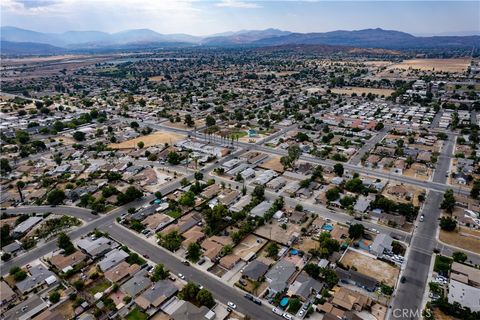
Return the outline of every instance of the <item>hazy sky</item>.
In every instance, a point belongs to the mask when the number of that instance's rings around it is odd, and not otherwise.
[[[148,28],[161,33],[184,33],[201,35],[245,29],[254,29],[277,28],[297,32],[321,32],[341,29],[349,30],[380,27],[386,29],[398,30],[420,35],[469,32],[480,34],[480,1],[347,1],[271,1],[225,0],[198,1],[156,0],[1,0],[1,25],[8,25],[45,32],[62,32],[70,30],[97,30],[111,32],[137,28]]]

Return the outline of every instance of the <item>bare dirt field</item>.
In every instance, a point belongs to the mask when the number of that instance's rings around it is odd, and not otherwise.
[[[296,224],[288,224],[287,228],[286,230],[282,228],[280,223],[277,222],[277,220],[272,219],[272,221],[256,229],[255,233],[263,237],[277,242],[286,245],[288,241],[291,237],[294,232],[300,232],[301,226]]]
[[[266,161],[260,164],[259,167],[261,168],[273,170],[279,172],[284,172],[284,170],[283,166],[280,162],[280,157],[271,157]]]
[[[159,131],[149,135],[139,137],[118,143],[110,144],[109,147],[113,149],[132,149],[137,147],[137,143],[141,141],[144,142],[144,147],[148,147],[156,145],[168,143],[169,145],[173,145],[176,141],[181,140],[184,136],[177,134],[169,132],[163,132]]]
[[[400,270],[384,262],[370,257],[352,250],[348,250],[345,254],[341,261],[345,266],[355,266],[358,272],[372,277],[390,286],[394,286],[398,277]]]
[[[161,76],[155,76],[149,77],[149,80],[152,81],[156,82],[164,80],[164,77],[160,75]]]
[[[423,71],[439,71],[447,72],[460,73],[466,71],[471,59],[466,58],[458,58],[456,59],[416,59],[406,60],[388,67],[387,70],[396,69],[401,69],[406,70],[411,69],[415,69]]]
[[[382,95],[386,96],[390,96],[394,91],[395,90],[387,89],[376,88],[360,87],[346,87],[344,88],[335,88],[331,89],[331,92],[338,94],[345,94],[349,95],[353,93],[355,93],[358,95],[362,95],[363,93],[367,94],[370,93],[382,96]]]
[[[442,242],[480,254],[480,231],[476,230],[468,229],[469,228],[460,227],[459,231],[452,232],[448,232],[441,230],[439,236],[439,237]]]

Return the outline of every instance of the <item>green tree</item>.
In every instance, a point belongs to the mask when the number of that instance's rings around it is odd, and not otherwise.
[[[441,208],[448,212],[448,213],[452,213],[456,203],[452,189],[448,189],[444,194],[444,196],[443,200],[441,204]]]
[[[344,172],[344,168],[343,164],[339,163],[336,163],[333,168],[336,175],[340,177],[343,176]]]
[[[208,127],[215,126],[216,122],[215,118],[210,115],[209,114],[206,118],[206,124]]]
[[[75,252],[75,248],[68,235],[67,235],[63,232],[61,232],[58,236],[57,244],[59,248],[64,250],[64,255],[69,255],[74,252]]]
[[[288,307],[288,311],[293,314],[296,314],[300,308],[302,304],[298,298],[294,297],[295,298],[290,299]]]
[[[233,248],[232,246],[227,244],[228,245],[223,246],[222,251],[221,251],[224,256],[231,254],[233,252]]]
[[[188,245],[186,255],[187,259],[193,262],[197,262],[199,260],[201,253],[201,249],[200,245],[196,242],[193,242]]]
[[[252,196],[256,198],[260,201],[263,201],[265,192],[265,187],[261,185],[256,185],[252,193]]]
[[[139,149],[143,149],[145,145],[143,141],[139,141],[137,144],[137,145]]]
[[[456,229],[457,223],[453,218],[443,216],[445,217],[441,217],[440,222],[440,226],[442,230],[449,231],[453,231]]]
[[[13,275],[15,281],[18,282],[22,281],[27,278],[27,274],[24,270],[20,270],[16,272]]]
[[[326,193],[326,197],[329,202],[337,200],[340,196],[340,190],[336,187],[329,189]]]
[[[86,134],[83,132],[79,131],[75,131],[73,134],[73,138],[77,141],[84,141],[85,139]]]
[[[60,300],[60,295],[58,291],[54,291],[50,293],[49,298],[50,302],[55,303],[59,302]]]
[[[1,158],[0,161],[0,172],[3,176],[4,175],[11,172],[12,170],[12,169],[9,163],[8,159],[4,158]]]
[[[184,123],[189,127],[193,127],[195,123],[190,114],[186,114],[184,119]]]
[[[200,289],[202,290],[199,290],[196,296],[196,299],[200,305],[206,306],[207,308],[211,308],[215,305],[215,301],[212,295],[209,291],[205,289]]]
[[[276,257],[279,251],[279,247],[276,242],[271,242],[273,243],[270,243],[266,250],[267,250],[267,256],[270,257]]]
[[[177,165],[181,162],[181,158],[179,154],[177,152],[173,151],[172,151],[167,154],[167,162],[172,165]]]
[[[48,193],[47,198],[47,202],[52,205],[56,205],[61,204],[65,199],[66,197],[65,192],[56,188],[54,189]]]
[[[179,198],[178,203],[183,206],[193,206],[195,203],[195,194],[191,191],[189,191],[185,193]]]
[[[159,234],[160,239],[159,240],[161,245],[168,250],[173,252],[179,249],[183,240],[176,230],[172,230],[172,231],[165,235],[163,235]]]
[[[198,293],[200,290],[198,286],[194,283],[189,281],[183,288],[179,293],[179,298],[188,301],[195,301]]]
[[[351,224],[348,231],[350,239],[357,239],[363,236],[364,232],[364,226],[361,224]]]
[[[165,269],[164,265],[160,263],[155,266],[154,271],[152,276],[152,280],[156,282],[157,281],[166,279],[169,275],[169,271],[166,269]]]
[[[462,263],[466,261],[468,257],[465,253],[460,251],[455,251],[457,252],[453,252],[452,257],[455,262],[458,262]]]

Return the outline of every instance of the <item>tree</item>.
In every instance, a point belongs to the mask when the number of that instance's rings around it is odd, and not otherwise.
[[[336,175],[340,177],[343,176],[344,172],[344,166],[340,163],[336,163],[333,168]]]
[[[308,274],[313,278],[318,279],[320,274],[320,268],[318,265],[311,263],[309,263],[304,266],[304,271]]]
[[[154,194],[157,199],[161,199],[162,197],[162,193],[159,191],[155,192]]]
[[[349,237],[352,239],[357,239],[364,235],[364,226],[361,224],[352,224],[354,225],[350,225],[348,232],[349,232]]]
[[[159,241],[162,246],[168,250],[173,252],[179,249],[183,240],[176,230],[172,230],[172,231],[165,235],[163,235],[159,234]]]
[[[336,187],[329,189],[326,193],[326,197],[329,202],[337,200],[340,196],[340,190]]]
[[[183,206],[193,206],[195,203],[195,195],[190,189],[189,191],[185,193],[179,198],[178,203]]]
[[[179,293],[179,298],[188,301],[194,301],[196,298],[199,291],[200,291],[198,286],[194,283],[189,281],[183,288]]]
[[[453,252],[452,257],[455,262],[458,262],[462,263],[466,261],[468,257],[465,253],[460,251],[455,251],[457,252]]]
[[[457,223],[453,218],[449,217],[441,217],[440,222],[440,226],[442,230],[449,231],[453,231],[456,229]]]
[[[74,252],[75,252],[75,248],[68,235],[67,235],[63,232],[61,232],[58,236],[57,244],[59,248],[64,250],[64,255],[69,255]]]
[[[382,130],[384,128],[384,124],[382,122],[378,122],[375,127],[375,130],[380,131],[378,130]]]
[[[184,123],[189,127],[193,127],[195,123],[190,114],[186,114],[184,119]]]
[[[200,245],[196,242],[193,242],[188,245],[188,246],[186,254],[187,259],[191,261],[196,262],[199,260],[201,253],[201,249]]]
[[[302,304],[298,298],[293,298],[289,300],[288,311],[293,314],[297,314],[296,313],[300,308],[302,305]]]
[[[27,278],[27,274],[24,270],[20,270],[16,272],[13,275],[15,281],[18,282],[22,281]]]
[[[329,287],[332,287],[337,284],[338,280],[338,277],[333,269],[326,268],[322,268],[321,267],[320,272],[322,275],[322,276]]]
[[[261,185],[256,185],[252,193],[252,197],[253,196],[261,201],[264,199],[265,187]]]
[[[60,301],[60,295],[58,291],[54,291],[50,293],[49,297],[49,301],[53,303],[56,303]]]
[[[195,180],[202,180],[203,178],[203,173],[202,173],[198,171],[194,173],[194,176]]]
[[[278,254],[279,250],[279,246],[275,242],[271,242],[273,243],[270,243],[266,250],[267,250],[267,256],[270,257],[276,257]]]
[[[75,131],[73,134],[73,138],[77,141],[84,141],[85,139],[86,134],[83,132],[79,131]]]
[[[196,296],[196,299],[199,304],[208,307],[206,308],[211,308],[215,305],[215,301],[212,295],[209,291],[205,289],[200,289],[202,290],[199,290]]]
[[[153,281],[157,281],[166,279],[169,275],[169,271],[166,269],[165,269],[163,264],[157,264],[154,269],[154,271],[152,277]]]
[[[233,248],[232,246],[227,244],[228,245],[223,246],[222,250],[221,252],[223,256],[225,256],[231,254],[233,252]]]
[[[444,196],[443,200],[441,204],[441,208],[445,210],[449,213],[452,213],[456,203],[452,189],[448,189],[444,194]]]
[[[215,118],[209,115],[206,118],[206,124],[208,127],[215,126],[216,122]]]
[[[130,123],[130,127],[134,129],[135,129],[139,128],[139,124],[135,121],[134,121]]]
[[[173,151],[172,151],[167,154],[167,161],[168,163],[173,165],[177,165],[181,162],[181,158],[179,154],[177,152]]]
[[[47,198],[47,202],[52,205],[56,205],[61,204],[65,199],[66,197],[65,192],[56,188],[54,189],[48,193]]]
[[[143,148],[145,145],[143,141],[139,141],[137,144],[137,145],[139,149],[143,149]]]
[[[3,176],[4,175],[11,172],[12,170],[12,169],[9,163],[8,159],[4,158],[3,158],[1,159],[0,160],[0,172]]]

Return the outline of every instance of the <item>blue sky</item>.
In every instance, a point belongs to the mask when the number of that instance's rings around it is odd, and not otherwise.
[[[473,31],[480,35],[480,1],[313,1],[276,1],[218,0],[205,1],[197,0],[184,1],[176,0],[2,0],[0,4],[2,25],[10,25],[45,32],[61,32],[71,30],[97,30],[111,32],[137,28],[149,28],[161,33],[185,33],[197,35],[204,35],[221,32],[248,29],[278,28],[295,32],[322,32],[336,30],[352,30],[377,27],[402,31],[418,35],[445,34],[460,34]]]

